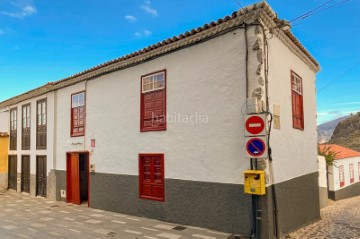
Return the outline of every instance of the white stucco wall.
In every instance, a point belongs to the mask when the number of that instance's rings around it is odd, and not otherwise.
[[[47,173],[53,168],[54,156],[53,154],[54,150],[53,146],[54,126],[54,93],[52,92],[47,93],[47,94],[24,101],[10,107],[9,109],[17,108],[17,150],[9,150],[9,155],[17,155],[18,160],[17,164],[19,174],[21,171],[21,161],[22,155],[30,155],[30,174],[36,174],[36,156],[47,156]],[[43,150],[36,150],[36,119],[37,101],[45,98],[47,99],[47,149]],[[22,126],[22,106],[29,104],[30,102],[30,112],[31,110],[30,119],[30,150],[21,150]],[[8,120],[8,124],[10,124],[9,119]]]
[[[56,169],[66,170],[65,152],[87,150],[91,151],[90,145],[91,139],[96,139],[96,146],[90,154],[90,163],[96,165],[96,171],[104,173],[138,175],[138,153],[165,153],[165,177],[180,179],[229,183],[241,183],[243,178],[242,171],[249,168],[249,161],[244,157],[243,118],[241,110],[245,100],[245,69],[244,30],[237,30],[195,46],[190,47],[133,67],[112,73],[87,82],[87,87],[84,82],[58,91],[57,140],[57,158]],[[178,115],[182,116],[200,115],[209,119],[208,123],[195,122],[189,123],[172,122],[167,121],[167,131],[149,132],[140,132],[140,84],[141,76],[161,69],[167,69],[167,113],[171,116]],[[71,94],[86,89],[86,137],[70,137],[70,102]],[[81,143],[77,146],[72,146],[76,143]]]
[[[330,166],[329,175],[329,182],[331,182],[329,185],[329,190],[334,191],[336,191],[344,188],[360,181],[359,178],[360,177],[359,173],[359,169],[360,157],[353,157],[351,158],[350,158],[335,160],[333,166]],[[340,188],[340,178],[339,169],[340,165],[344,167],[344,172],[345,184],[344,186]],[[349,165],[353,163],[354,173],[354,182],[350,184],[350,170]]]
[[[56,157],[55,169],[62,170],[66,170],[66,152],[75,152],[84,151],[90,149],[85,147],[85,136],[77,137],[70,137],[71,119],[71,95],[78,92],[85,91],[86,83],[82,82],[68,87],[60,89],[56,93],[56,103],[57,107],[55,129],[56,127],[55,140],[54,145],[55,143],[56,147],[55,151]],[[86,112],[86,121],[92,116],[88,116],[88,112]],[[89,98],[86,93],[86,102]],[[86,124],[86,130],[89,128]],[[103,97],[104,95],[102,92],[101,94]],[[88,131],[86,131],[87,135]]]
[[[0,109],[0,132],[4,132],[9,133],[9,110],[6,106],[6,108]]]
[[[323,187],[327,188],[327,170],[326,161],[324,156],[318,156],[318,166],[319,178],[318,176],[319,182],[319,187]]]
[[[316,122],[316,107],[315,84],[315,73],[299,58],[294,54],[275,36],[269,40],[269,104],[270,110],[272,113],[274,104],[280,105],[280,130],[272,128],[271,135],[271,143],[273,160],[274,178],[276,183],[284,181],[314,172],[317,172],[317,145]],[[304,130],[294,129],[292,123],[291,83],[290,74],[291,69],[295,72],[302,78],[303,88],[304,122]]]

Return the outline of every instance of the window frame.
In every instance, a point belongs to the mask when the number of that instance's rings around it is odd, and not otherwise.
[[[21,110],[21,149],[24,150],[30,150],[31,146],[31,107],[31,103],[27,103],[27,104],[22,105]],[[25,129],[28,129],[29,133],[28,135],[29,139],[29,145],[25,145],[25,140],[24,136],[26,136],[25,133]],[[26,110],[25,111],[25,118],[24,115],[24,109],[26,109]],[[24,121],[25,123],[25,128],[24,125]],[[26,108],[28,108],[27,110]]]
[[[167,128],[167,96],[166,92],[167,86],[167,71],[168,70],[165,69],[157,71],[144,75],[142,75],[140,79],[140,132],[157,131],[165,131]],[[164,110],[163,108],[164,114],[164,124],[165,125],[161,126],[144,127],[144,124],[143,124],[145,116],[144,110],[144,96],[147,94],[152,93],[159,92],[162,91],[164,95],[163,103],[164,105]],[[163,88],[149,91],[143,92],[143,79],[146,77],[158,74],[163,72],[164,76],[164,86]]]
[[[10,135],[9,150],[17,150],[17,142],[18,136],[17,138],[18,124],[18,107],[13,107],[15,108],[10,108]],[[11,117],[13,116],[12,112],[15,112],[15,118]],[[14,144],[10,143],[12,142],[12,138],[14,138]],[[13,129],[12,125],[13,126],[14,124],[14,129]]]
[[[345,178],[344,165],[341,165],[337,168],[339,168],[339,182],[340,188],[344,187],[345,185]]]
[[[162,153],[142,153],[138,155],[138,163],[139,173],[138,177],[139,183],[139,198],[142,199],[152,200],[157,201],[164,202],[165,200],[165,176],[164,171],[165,173],[164,154]],[[144,157],[160,157],[162,167],[161,168],[161,173],[162,177],[161,180],[161,184],[157,184],[162,186],[162,197],[148,196],[143,195],[142,192],[143,181],[142,179],[144,174],[143,169],[143,165],[142,158]],[[153,171],[152,168],[151,171]]]
[[[291,102],[292,116],[292,120],[293,128],[295,129],[304,130],[304,103],[303,105],[304,99],[303,82],[302,77],[301,77],[296,73],[292,70],[290,70],[290,77],[291,97]],[[300,106],[300,115],[296,115],[294,111],[296,110],[296,105],[295,107],[296,102],[294,102],[294,97],[298,97],[301,105]],[[298,90],[294,89],[293,80],[294,77],[301,81],[299,85],[301,93]],[[300,126],[297,122],[296,124],[296,119],[300,119]]]
[[[36,149],[46,149],[47,147],[47,134],[48,116],[48,109],[47,98],[43,98],[36,101]],[[40,134],[39,129],[39,127],[43,127],[45,128],[44,132],[45,136],[45,145],[40,145],[38,141],[38,135]],[[41,105],[41,119],[41,123],[39,126],[39,105]],[[45,103],[45,112],[42,112],[42,104]],[[43,121],[45,117],[45,124],[43,124]]]
[[[80,137],[85,135],[86,125],[86,91],[81,91],[71,94],[70,114],[71,119],[70,126],[70,137]],[[83,108],[84,112],[84,120],[83,125],[76,127],[74,127],[74,123],[73,125],[74,120],[74,116],[73,109],[76,109],[74,108],[79,108],[77,109]],[[73,96],[78,95],[83,93],[84,95],[84,104],[82,105],[73,107]],[[83,129],[82,133],[75,133],[73,132],[74,128],[81,128],[82,126],[83,128]]]
[[[353,163],[350,163],[349,166],[349,179],[350,183],[354,183],[355,182],[354,167]]]

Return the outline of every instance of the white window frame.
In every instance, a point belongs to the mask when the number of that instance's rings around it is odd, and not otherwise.
[[[10,121],[10,130],[17,130],[17,109],[13,109],[11,110]]]
[[[302,95],[302,79],[297,76],[296,74],[292,74],[293,77],[292,82],[292,90],[293,90],[297,93],[301,95]]]
[[[81,93],[73,94],[72,97],[72,108],[80,107],[85,105],[85,92],[79,92]]]
[[[146,93],[162,89],[166,88],[165,87],[165,73],[163,70],[162,72],[158,72],[153,74],[142,77],[142,93]],[[149,83],[145,84],[144,83],[145,80],[149,80]],[[150,86],[150,89],[146,89],[145,91],[145,86]],[[160,86],[155,86],[156,82],[160,84]],[[162,76],[162,79],[159,79],[160,76]]]

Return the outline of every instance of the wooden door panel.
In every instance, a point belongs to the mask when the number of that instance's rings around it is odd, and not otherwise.
[[[46,197],[46,193],[47,193],[46,189],[47,185],[47,164],[46,157],[44,156],[39,156],[37,159],[37,172],[36,179],[37,177],[36,188],[36,194],[39,196]]]
[[[80,179],[79,158],[79,154],[70,154],[70,156],[68,159],[67,172],[68,182],[67,180],[68,188],[68,192],[67,194],[68,198],[68,202],[74,203],[75,204],[79,204],[81,203],[80,196]]]
[[[17,157],[15,156],[9,156],[8,169],[9,167],[8,182],[8,188],[11,189],[17,189]]]
[[[21,176],[21,191],[29,193],[30,191],[30,157],[28,156],[22,156],[22,160],[21,169],[22,167]]]

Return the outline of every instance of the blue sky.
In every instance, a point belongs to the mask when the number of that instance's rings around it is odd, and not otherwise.
[[[37,0],[0,0],[0,101],[4,100],[52,81],[64,78],[96,65],[135,51],[149,45],[199,26],[230,14],[239,8],[256,2],[248,0],[135,0],[130,1],[116,0],[65,0],[59,1]],[[294,24],[292,31],[321,64],[322,70],[317,76],[317,100],[318,122],[324,122],[354,112],[360,111],[360,15],[360,0],[353,0],[319,13]],[[322,4],[329,0],[311,0],[293,1],[273,0],[268,2],[281,18],[290,20]],[[330,4],[341,2],[343,0],[333,0]]]

